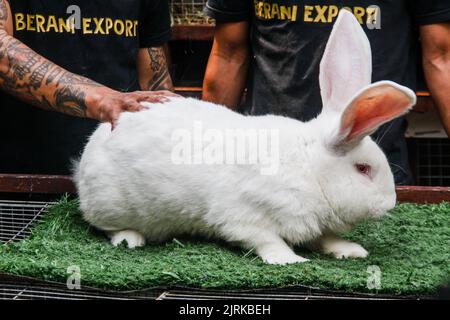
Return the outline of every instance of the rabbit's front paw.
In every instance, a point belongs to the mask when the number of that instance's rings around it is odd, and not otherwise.
[[[304,258],[293,253],[273,253],[262,258],[264,262],[265,262],[269,264],[282,265],[298,263],[301,263],[309,261],[308,259]]]
[[[356,243],[348,242],[344,243],[341,243],[334,248],[333,249],[332,253],[337,259],[350,258],[364,258],[368,256],[368,251],[363,248],[362,246]]]
[[[111,238],[111,242],[113,246],[117,246],[123,242],[124,241],[128,242],[127,243],[128,248],[132,249],[137,247],[141,247],[145,245],[145,237],[140,233],[136,231],[132,230],[125,230],[121,231],[113,232],[110,234]]]

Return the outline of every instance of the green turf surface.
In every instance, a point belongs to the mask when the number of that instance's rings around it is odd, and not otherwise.
[[[150,244],[143,248],[130,250],[123,247],[112,247],[104,235],[91,229],[82,219],[76,201],[64,199],[50,210],[41,223],[34,228],[31,238],[1,247],[0,272],[29,276],[46,280],[66,282],[68,267],[74,265],[81,267],[81,285],[118,290],[126,290],[146,288],[157,286],[183,286],[207,288],[234,289],[272,288],[293,285],[304,285],[333,290],[344,290],[348,292],[372,292],[409,295],[429,295],[450,276],[450,204],[419,206],[408,204],[398,205],[387,218],[362,224],[344,237],[361,243],[370,253],[369,258],[354,260],[341,260],[300,249],[301,253],[312,261],[302,264],[279,266],[266,265],[252,253],[223,243],[200,240],[175,239],[163,244]],[[381,290],[368,290],[367,283],[369,266],[378,266],[381,271]]]

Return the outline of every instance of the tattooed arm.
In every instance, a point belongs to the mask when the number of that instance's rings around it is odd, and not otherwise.
[[[69,72],[41,56],[21,42],[12,36],[12,21],[9,3],[5,0],[0,0],[0,89],[23,100],[35,106],[80,117],[87,117],[110,122],[114,125],[122,111],[139,111],[142,107],[139,102],[145,101],[154,102],[164,100],[164,96],[171,94],[166,92],[144,92],[122,93],[103,86],[87,78]]]
[[[173,84],[168,70],[166,57],[164,47],[156,47],[152,48],[140,49],[138,55],[138,63],[137,61],[140,86],[142,90],[168,90],[173,91]]]

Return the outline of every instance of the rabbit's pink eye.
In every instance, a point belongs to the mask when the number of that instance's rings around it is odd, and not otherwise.
[[[371,169],[369,165],[365,164],[356,164],[355,166],[359,173],[369,176],[370,176],[370,170],[371,172],[370,168]]]

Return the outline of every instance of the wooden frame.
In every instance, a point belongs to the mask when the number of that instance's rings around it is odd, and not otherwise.
[[[212,41],[214,36],[214,25],[177,25],[172,27],[172,41],[182,41],[186,40],[203,41]]]
[[[35,175],[28,175],[0,174],[0,193],[19,193],[42,194],[54,194],[75,193],[76,189],[70,177],[68,176]]]
[[[72,194],[76,192],[75,186],[69,176],[26,175],[0,174],[0,193],[19,193],[42,194],[61,194],[68,193]],[[450,202],[450,187],[432,187],[410,186],[399,186],[397,189],[397,197],[399,202],[426,203],[439,203],[443,201],[447,201]]]
[[[399,186],[396,188],[397,196],[397,200],[400,202],[406,202],[422,204],[423,203],[440,203],[444,201],[450,202],[450,187],[436,187],[414,186]]]

